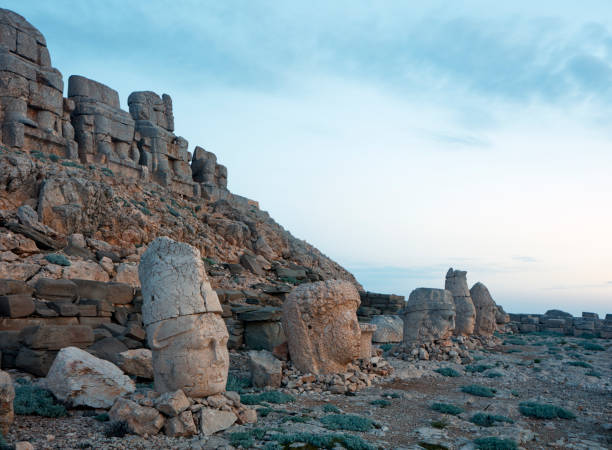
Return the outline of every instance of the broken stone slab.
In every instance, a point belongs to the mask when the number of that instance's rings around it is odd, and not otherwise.
[[[54,310],[58,315],[66,317],[71,317],[79,315],[80,309],[79,311],[79,306],[73,303],[71,303],[50,301],[46,303],[49,307],[49,308]]]
[[[281,321],[257,321],[255,322],[246,322],[243,334],[243,336],[247,349],[258,350],[265,350],[272,351],[277,347],[287,341],[287,339]]]
[[[34,313],[36,309],[32,297],[27,295],[21,295],[17,294],[15,295],[6,295],[0,296],[0,315],[13,318],[26,317]]]
[[[11,222],[6,225],[8,229],[15,233],[20,234],[34,241],[40,249],[45,250],[57,250],[63,247],[61,243],[34,229],[30,227],[17,223]]]
[[[65,347],[58,353],[45,379],[45,387],[51,391],[55,397],[74,406],[86,406],[94,408],[110,408],[118,397],[135,391],[134,382],[112,363],[98,358],[83,350],[73,347]]]
[[[361,332],[360,339],[360,353],[359,357],[362,359],[368,359],[372,357],[372,334],[376,331],[377,327],[376,325],[369,323],[361,323],[359,324]]]
[[[140,405],[133,401],[123,398],[118,398],[109,411],[109,418],[113,421],[126,421],[131,432],[140,436],[149,435],[155,435],[160,431],[163,426],[165,421],[162,415],[154,408]]]
[[[238,313],[238,319],[244,322],[253,322],[276,321],[280,321],[282,314],[282,309],[277,307],[265,306],[266,307],[253,309],[246,311]]]
[[[182,412],[178,416],[169,418],[166,421],[164,428],[164,432],[167,436],[174,437],[189,437],[197,434],[197,428],[191,411],[187,410]]]
[[[155,401],[155,408],[164,414],[169,417],[173,417],[177,416],[184,411],[190,406],[190,402],[182,390],[178,390],[173,392],[167,392],[160,395]]]
[[[401,317],[397,315],[379,315],[372,317],[370,323],[376,325],[376,329],[372,337],[373,343],[397,343],[402,342],[403,336],[403,321]]]
[[[69,325],[65,326],[43,325],[34,325],[23,329],[20,334],[20,339],[27,347],[37,350],[59,350],[65,347],[79,347],[84,348],[90,346],[94,341],[93,331],[91,327],[83,325]]]
[[[72,302],[76,300],[77,296],[77,286],[73,281],[65,279],[61,279],[39,278],[35,285],[35,295],[40,298],[56,301],[61,301]]]
[[[98,340],[87,348],[87,351],[99,358],[116,363],[118,363],[119,357],[120,354],[129,350],[127,346],[120,340],[114,337],[109,337]]]
[[[58,352],[56,351],[34,350],[22,346],[17,354],[15,362],[15,367],[25,372],[41,377],[46,376],[51,366],[55,359]]]
[[[237,421],[237,417],[232,411],[224,411],[205,407],[200,410],[200,432],[206,436],[209,436],[226,429],[233,425]]]
[[[248,352],[249,360],[249,366],[251,374],[251,382],[254,387],[264,387],[268,386],[273,387],[280,387],[282,379],[282,362],[275,357],[272,353],[266,350],[253,350]]]

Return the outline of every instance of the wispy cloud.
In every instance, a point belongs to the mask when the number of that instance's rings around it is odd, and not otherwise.
[[[533,263],[537,262],[537,259],[533,257],[529,256],[513,256],[512,259],[520,262],[529,263]]]

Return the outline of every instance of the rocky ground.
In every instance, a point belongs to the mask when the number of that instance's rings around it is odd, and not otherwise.
[[[143,438],[135,436],[107,437],[108,424],[94,419],[92,410],[72,410],[69,417],[53,419],[34,416],[18,416],[7,438],[8,442],[29,441],[37,448],[117,448],[126,449],[149,448],[230,448],[234,447],[277,448],[392,448],[463,449],[479,448],[474,442],[477,438],[493,437],[516,442],[518,448],[603,449],[612,447],[612,341],[596,339],[587,339],[540,334],[501,336],[501,344],[492,348],[471,351],[474,363],[467,365],[436,361],[405,361],[388,353],[385,357],[395,369],[393,373],[371,386],[349,395],[310,391],[300,393],[295,389],[269,392],[263,399],[244,396],[259,392],[247,387],[243,389],[243,401],[258,403],[259,421],[256,425],[235,426],[218,435],[207,438],[171,438],[161,435]],[[534,418],[521,414],[525,401],[558,406],[572,414],[574,418]],[[232,383],[247,375],[243,355],[234,352],[232,359]],[[492,389],[492,398],[463,393],[462,388],[470,384]],[[455,416],[432,409],[434,403],[453,405],[462,410]],[[456,376],[446,376],[435,371],[442,368],[454,369]],[[473,420],[477,412],[492,415],[499,420],[482,415]],[[508,448],[498,445],[480,448]],[[309,440],[309,445],[297,443]],[[495,422],[489,427],[487,420]]]

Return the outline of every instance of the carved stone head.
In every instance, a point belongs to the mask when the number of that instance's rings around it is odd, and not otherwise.
[[[159,393],[181,389],[190,397],[203,397],[225,391],[229,364],[229,355],[227,349],[228,331],[220,314],[222,310],[217,296],[208,281],[199,251],[190,245],[162,237],[154,240],[142,256],[139,267],[143,299],[142,313],[149,346],[152,350],[155,388]]]
[[[357,318],[356,311],[360,303],[360,297],[354,285],[346,281],[332,280],[300,285],[289,294],[284,304],[282,321],[289,348],[290,358],[300,371],[314,373],[335,373],[345,371],[347,364],[359,357],[361,331]]]
[[[423,343],[446,339],[450,338],[455,327],[455,305],[450,291],[441,289],[419,288],[411,292],[406,308],[404,311],[404,333],[403,340],[405,347],[415,343]]]

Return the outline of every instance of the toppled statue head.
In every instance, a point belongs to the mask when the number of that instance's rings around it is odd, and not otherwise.
[[[305,283],[295,288],[288,296],[283,306],[282,324],[287,338],[291,360],[300,371],[317,374],[344,372],[348,363],[359,357],[361,331],[357,318],[356,311],[360,304],[360,296],[354,285],[347,281],[332,280],[313,283]]]
[[[199,251],[188,244],[176,242],[166,237],[154,239],[140,259],[139,272],[143,298],[142,313],[149,346],[152,350],[155,388],[159,393],[181,389],[190,397],[203,397],[225,391],[229,364],[229,356],[227,348],[228,332],[221,315],[222,310],[217,296],[208,281]]]
[[[455,327],[455,305],[450,291],[441,289],[421,288],[417,288],[411,292],[410,296],[403,314],[404,324],[404,331],[403,340],[404,346],[410,346],[414,344],[419,344],[443,340],[450,338]]]

